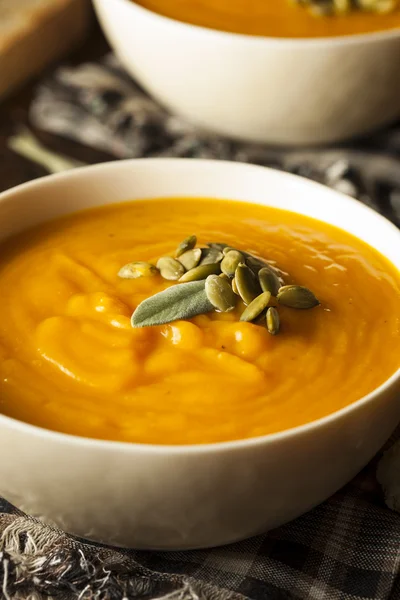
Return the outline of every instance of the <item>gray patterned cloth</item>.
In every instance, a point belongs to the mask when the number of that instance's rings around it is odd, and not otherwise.
[[[400,226],[400,124],[353,144],[321,149],[300,149],[292,150],[235,142],[198,130],[182,119],[168,113],[140,89],[124,71],[113,55],[107,55],[102,62],[60,68],[38,88],[36,97],[31,106],[30,115],[31,122],[39,129],[72,139],[86,145],[106,152],[116,158],[151,156],[207,158],[239,161],[259,164],[293,172],[316,180],[357,198],[370,205]]]
[[[8,600],[152,600],[157,598],[167,600],[400,600],[400,514],[387,508],[375,475],[378,457],[350,483],[323,504],[296,520],[264,535],[225,547],[207,550],[163,553],[108,548],[77,539],[24,514],[0,499],[0,598]],[[107,56],[101,63],[60,68],[39,87],[30,112],[31,122],[38,128],[104,151],[117,158],[148,156],[200,157],[245,161],[271,166],[310,177],[358,198],[400,225],[400,127],[393,127],[355,144],[325,149],[285,150],[235,142],[210,135],[167,113],[145,94],[125,73],[113,56]],[[386,446],[391,447],[400,434],[399,429]]]

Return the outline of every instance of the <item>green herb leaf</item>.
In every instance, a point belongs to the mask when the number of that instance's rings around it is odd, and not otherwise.
[[[140,327],[160,325],[178,320],[189,319],[197,315],[207,313],[213,310],[213,306],[208,299],[205,290],[205,280],[191,282],[175,285],[145,300],[137,307],[132,316],[131,321],[132,326],[136,328]]]

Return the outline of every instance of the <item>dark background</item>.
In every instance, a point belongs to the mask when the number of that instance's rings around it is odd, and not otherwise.
[[[54,65],[37,78],[31,81],[0,103],[0,192],[24,182],[47,174],[45,169],[19,156],[7,148],[7,138],[18,130],[18,126],[29,122],[28,116],[29,106],[34,94],[35,87],[40,79],[46,76],[54,67]],[[59,138],[36,130],[30,126],[36,137],[44,143],[48,148],[86,163],[93,163],[111,159],[111,157],[105,154],[70,141]],[[73,64],[95,59],[100,57],[108,52],[109,48],[102,34],[98,25],[93,19],[90,30],[84,43],[63,60]]]

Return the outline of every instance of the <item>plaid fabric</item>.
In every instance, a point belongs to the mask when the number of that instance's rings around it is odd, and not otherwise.
[[[377,458],[349,484],[320,506],[285,526],[261,536],[222,548],[188,552],[126,552],[85,543],[25,516],[0,499],[0,598],[7,600],[49,597],[70,600],[78,599],[119,600],[163,598],[173,600],[239,600],[245,598],[256,600],[400,600],[400,515],[385,506],[382,492],[375,478]],[[167,114],[142,92],[126,75],[112,56],[102,62],[59,70],[39,88],[31,110],[31,121],[38,127],[79,141],[116,157],[135,156],[188,156],[248,161],[296,172],[323,182],[358,198],[400,225],[400,128],[394,127],[358,144],[320,151],[295,150],[290,152],[234,143],[197,132],[189,125]],[[389,444],[400,437],[400,428]]]

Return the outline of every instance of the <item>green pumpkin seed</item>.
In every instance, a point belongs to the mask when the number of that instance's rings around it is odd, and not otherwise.
[[[190,270],[198,265],[201,259],[202,253],[201,248],[194,248],[183,253],[178,259],[180,263],[184,266],[186,270]]]
[[[255,319],[266,309],[271,298],[271,294],[269,291],[265,291],[254,299],[246,308],[242,314],[239,320],[249,322]]]
[[[236,248],[230,247],[231,246],[227,246],[225,247],[224,247],[222,251],[224,256],[226,256],[227,253],[231,251],[236,251]]]
[[[275,261],[266,261],[266,262],[265,266],[271,270],[278,278],[281,284],[281,286],[284,285],[284,276],[288,277],[288,273],[285,272],[278,268]]]
[[[158,274],[158,270],[155,266],[150,263],[146,262],[139,261],[126,264],[119,270],[118,275],[120,278],[127,279],[134,279],[142,277],[151,276]]]
[[[200,280],[205,279],[212,274],[218,274],[220,271],[220,265],[215,263],[213,264],[209,264],[201,265],[201,264],[188,271],[181,276],[179,280],[181,282],[187,282]]]
[[[253,324],[259,326],[265,327],[266,323],[265,322],[266,317],[266,313],[264,310],[257,318],[252,321]]]
[[[398,8],[398,4],[397,0],[358,0],[357,4],[361,10],[383,14],[390,13]]]
[[[255,276],[251,269],[244,263],[240,263],[237,268],[235,274],[235,280],[237,288],[242,299],[247,305],[251,303],[259,294],[261,290],[258,281]]]
[[[223,258],[223,256],[222,251],[217,248],[212,247],[210,248],[206,248],[202,249],[202,256],[201,260],[199,264],[201,265],[205,265],[219,263]]]
[[[222,243],[209,243],[206,248],[195,248],[198,239],[193,235],[183,240],[176,250],[176,258],[164,256],[159,259],[156,266],[144,261],[132,262],[122,267],[117,275],[123,278],[134,279],[139,277],[155,275],[159,272],[166,280],[177,280],[184,285],[174,286],[149,298],[141,303],[132,316],[132,326],[137,327],[156,325],[209,312],[213,308],[222,312],[234,310],[238,295],[247,306],[239,320],[246,322],[252,322],[257,325],[266,325],[270,335],[276,335],[280,329],[280,317],[276,307],[277,303],[291,308],[308,309],[319,305],[319,301],[307,287],[295,285],[283,285],[283,279],[287,274],[278,269],[272,261],[266,261],[247,252],[238,250]]]
[[[246,263],[253,272],[257,277],[259,272],[262,268],[266,267],[266,263],[260,259],[248,254],[249,253],[244,253],[246,258]]]
[[[218,311],[225,312],[233,310],[235,307],[237,299],[231,287],[229,282],[216,275],[209,275],[206,280],[205,285],[205,290],[209,301]]]
[[[273,296],[277,296],[281,285],[280,281],[277,275],[273,272],[271,268],[267,267],[263,267],[258,273],[259,282],[261,287],[264,292],[269,291]]]
[[[268,332],[272,335],[276,335],[279,333],[280,327],[280,320],[278,311],[274,307],[270,307],[267,311],[266,316],[266,320],[267,328]]]
[[[278,278],[281,286],[284,282],[283,275],[288,275],[283,272],[274,265],[273,261],[269,261],[261,259],[250,254],[242,251],[246,259],[246,264],[251,268],[254,273],[258,276],[259,271],[263,268],[267,268],[271,270]]]
[[[281,304],[291,308],[302,309],[309,309],[319,305],[320,303],[313,293],[306,287],[295,285],[287,285],[280,288],[277,298],[278,302]]]
[[[209,242],[211,243],[207,243],[207,246],[210,248],[216,249],[220,251],[221,252],[223,252],[224,248],[228,247],[227,244],[223,243]]]
[[[236,282],[235,277],[231,280],[232,291],[233,290],[236,295],[240,296],[237,286]]]
[[[164,256],[159,259],[157,263],[157,267],[159,270],[163,278],[169,280],[177,280],[185,273],[185,269],[183,265],[177,260],[173,258],[168,256]]]
[[[383,13],[383,14],[391,12],[398,8],[398,4],[397,0],[357,0],[356,5],[359,10],[363,10],[369,12]],[[334,0],[337,2],[340,0]]]
[[[319,4],[320,3],[313,3],[315,4],[310,3],[308,7],[309,12],[314,16],[319,17],[325,17],[333,15],[335,10],[331,2],[332,0],[327,2]],[[316,1],[319,2],[319,0]]]
[[[227,252],[223,259],[221,263],[221,268],[222,272],[226,274],[229,277],[233,277],[239,264],[244,262],[244,257],[240,252],[235,250],[230,250],[232,251]]]
[[[319,17],[324,16],[341,15],[345,15],[353,11],[363,11],[373,13],[389,13],[395,10],[398,6],[397,0],[291,0],[307,9],[311,14]]]
[[[195,235],[191,235],[184,239],[178,246],[175,253],[175,254],[176,259],[189,250],[193,249],[195,246],[197,242],[197,238]]]

